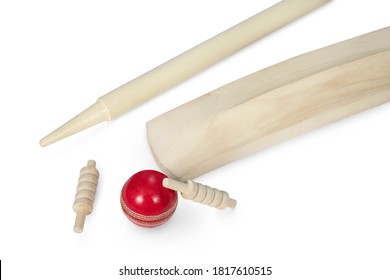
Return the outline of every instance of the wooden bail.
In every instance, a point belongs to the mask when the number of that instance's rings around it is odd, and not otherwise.
[[[74,232],[78,233],[82,233],[83,231],[86,215],[91,214],[93,210],[93,206],[98,182],[99,174],[98,170],[96,168],[96,162],[93,160],[89,160],[86,167],[83,167],[80,171],[80,176],[78,182],[77,191],[75,196],[75,200],[73,206],[74,211],[77,213],[75,222],[74,227]]]
[[[166,177],[163,181],[163,186],[170,189],[174,190],[179,191],[184,199],[188,199],[197,202],[222,210],[228,207],[231,208],[235,208],[237,203],[234,199],[230,198],[228,193],[224,191],[219,190],[203,184],[189,180],[185,183],[180,182]]]

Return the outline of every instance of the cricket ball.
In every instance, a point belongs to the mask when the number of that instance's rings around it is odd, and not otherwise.
[[[173,190],[163,187],[162,182],[167,176],[160,172],[152,170],[145,170],[137,173],[130,177],[123,186],[121,193],[121,206],[124,213],[129,220],[135,224],[140,226],[149,228],[158,226],[163,224],[172,216],[176,209],[178,201],[177,192]]]

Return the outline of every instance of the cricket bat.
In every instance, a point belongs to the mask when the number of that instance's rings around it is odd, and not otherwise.
[[[169,176],[182,181],[200,176],[210,171],[294,137],[390,101],[390,27],[382,29],[304,54],[287,60],[237,80],[159,116],[147,123],[147,137],[153,155],[160,168]]]

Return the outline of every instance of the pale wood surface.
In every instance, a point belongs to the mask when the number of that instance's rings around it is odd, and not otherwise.
[[[213,91],[156,118],[147,123],[148,140],[153,154],[161,169],[171,177],[183,180],[194,178],[226,164],[259,151],[293,137],[390,101],[390,27],[379,30],[293,58],[247,76]]]
[[[39,141],[41,146],[46,146],[104,121],[109,121],[191,77],[265,36],[274,31],[299,18],[330,1],[331,0],[284,0],[251,17],[173,58],[99,98],[97,102],[63,125]]]
[[[74,232],[78,233],[82,233],[83,231],[86,216],[92,213],[93,209],[93,205],[95,198],[96,191],[98,183],[99,173],[96,167],[96,162],[93,160],[88,160],[87,166],[83,167],[80,171],[80,176],[78,182],[77,191],[75,196],[75,200],[73,206],[74,211],[77,213],[75,222],[74,227]]]
[[[163,181],[163,186],[170,189],[175,190],[180,192],[183,198],[206,205],[222,210],[227,208],[235,208],[237,203],[235,199],[230,198],[229,194],[227,192],[217,189],[211,187],[200,183],[189,180],[185,183],[169,178],[165,178]]]

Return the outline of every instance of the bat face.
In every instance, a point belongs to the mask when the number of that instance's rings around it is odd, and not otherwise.
[[[252,74],[226,85],[162,115],[147,123],[147,132],[149,144],[156,161],[165,173],[172,177],[184,180],[197,177],[224,165],[306,132],[390,101],[390,27],[367,34],[293,58]]]

